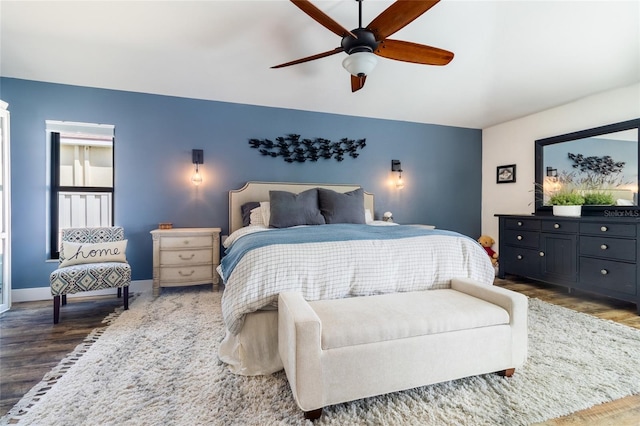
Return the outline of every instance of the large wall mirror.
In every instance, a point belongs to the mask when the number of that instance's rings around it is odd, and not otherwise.
[[[585,204],[582,209],[584,215],[636,216],[640,216],[638,197],[639,178],[638,180],[640,119],[623,122],[543,139],[535,140],[535,205],[537,214],[547,214],[551,212],[551,206],[547,205],[551,195],[563,187],[571,186],[584,194],[591,194],[590,200],[604,199],[603,203]]]

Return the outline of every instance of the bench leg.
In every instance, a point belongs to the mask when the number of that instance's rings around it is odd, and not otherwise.
[[[124,310],[128,310],[129,300],[129,288],[128,286],[124,286],[122,289],[123,289],[124,309]],[[118,288],[119,293],[121,289],[121,288]]]
[[[505,377],[512,377],[515,371],[515,368],[512,368],[504,370],[498,372],[499,375]]]
[[[122,289],[123,288],[119,287],[117,289],[117,297],[120,298],[122,297]]]
[[[304,415],[305,419],[313,421],[316,420],[321,417],[323,408],[320,408],[315,410],[304,412]]]
[[[59,323],[61,296],[59,295],[55,295],[53,301],[53,309],[54,317],[53,321],[55,325]]]
[[[67,303],[67,296],[68,295],[64,294],[62,296],[62,306],[66,305]]]

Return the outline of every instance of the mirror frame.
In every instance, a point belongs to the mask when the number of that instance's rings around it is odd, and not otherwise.
[[[544,167],[543,148],[548,145],[580,139],[583,139],[626,130],[636,129],[636,141],[639,145],[638,150],[638,163],[640,168],[640,118],[631,120],[566,134],[537,140],[535,142],[535,214],[547,215],[552,213],[552,207],[543,205],[542,191],[541,187],[544,180]],[[582,206],[582,215],[601,216],[606,215],[606,212],[620,211],[616,216],[621,216],[636,217],[640,216],[640,206]]]

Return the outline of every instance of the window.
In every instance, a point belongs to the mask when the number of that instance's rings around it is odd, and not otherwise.
[[[114,162],[114,126],[94,124],[51,121],[47,121],[47,138],[49,142],[50,164],[50,257],[54,259],[59,257],[60,237],[62,229],[73,227],[113,226]]]

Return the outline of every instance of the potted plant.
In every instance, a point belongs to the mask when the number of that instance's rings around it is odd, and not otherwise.
[[[581,216],[581,208],[584,203],[585,205],[585,199],[576,189],[571,189],[569,190],[561,190],[550,196],[549,201],[553,208],[553,214],[557,216],[568,216],[577,217]]]
[[[615,204],[615,199],[611,192],[602,190],[598,191],[586,192],[584,194],[585,205],[611,205]]]
[[[575,217],[581,215],[581,208],[585,201],[582,191],[576,185],[574,179],[576,173],[570,173],[562,172],[555,176],[547,178],[543,185],[537,185],[537,194],[541,194],[544,205],[551,205],[553,209],[553,214],[557,216],[570,216]]]

